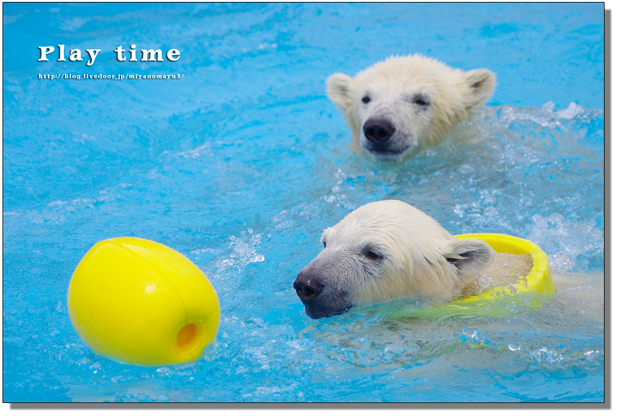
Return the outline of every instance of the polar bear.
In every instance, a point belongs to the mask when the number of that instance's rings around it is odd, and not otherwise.
[[[464,288],[472,283],[477,275],[491,265],[496,253],[485,241],[474,239],[457,239],[430,217],[407,203],[394,200],[387,200],[367,204],[353,211],[335,226],[325,230],[321,238],[324,248],[320,254],[300,272],[293,286],[305,307],[306,314],[313,319],[337,315],[347,312],[350,308],[380,303],[398,299],[422,297],[434,300],[447,300],[457,298]]]
[[[353,78],[341,73],[332,74],[327,80],[327,93],[332,102],[341,109],[353,135],[353,149],[369,155],[372,159],[382,162],[396,162],[404,160],[423,147],[436,144],[455,125],[468,118],[487,101],[495,89],[496,75],[487,69],[477,69],[465,72],[450,67],[434,59],[415,54],[416,55],[391,57],[360,72]]]

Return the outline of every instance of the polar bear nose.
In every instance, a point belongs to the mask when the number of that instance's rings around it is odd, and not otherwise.
[[[381,144],[387,141],[394,134],[395,128],[389,120],[385,119],[369,119],[364,123],[363,128],[364,134],[367,139],[372,142],[376,144]]]
[[[293,286],[296,291],[298,296],[304,301],[310,300],[316,297],[320,294],[324,287],[324,285],[320,284],[316,278],[309,273],[302,270],[299,274]]]

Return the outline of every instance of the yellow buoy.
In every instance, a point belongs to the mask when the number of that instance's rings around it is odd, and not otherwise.
[[[555,292],[552,280],[547,256],[545,252],[532,242],[518,237],[500,234],[477,233],[473,234],[456,235],[455,237],[462,239],[479,239],[485,241],[498,253],[508,253],[518,255],[530,253],[533,259],[533,265],[528,275],[517,284],[493,288],[475,296],[455,300],[446,304],[435,304],[428,307],[411,310],[406,306],[388,315],[395,317],[442,318],[457,316],[505,316],[514,312],[520,304],[522,309],[538,309],[544,301],[548,300]]]
[[[515,290],[509,290],[511,295],[550,295],[555,293],[550,273],[548,258],[545,252],[532,242],[527,240],[512,236],[500,234],[471,234],[457,235],[456,237],[460,239],[479,239],[485,241],[498,253],[508,253],[517,255],[528,254],[532,254],[533,262],[532,268],[526,278],[515,285],[511,285]],[[499,294],[506,294],[507,287],[498,287],[485,292],[479,295],[461,299],[462,302],[469,302],[491,298]]]
[[[68,291],[68,308],[71,321],[78,334],[91,349],[97,353],[127,363],[152,366],[174,364],[198,359],[206,346],[215,338],[219,327],[220,309],[218,297],[210,282],[198,267],[180,253],[156,242],[137,238],[124,237],[101,241],[91,248],[81,261],[73,274]]]

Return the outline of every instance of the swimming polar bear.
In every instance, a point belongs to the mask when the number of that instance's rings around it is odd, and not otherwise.
[[[477,274],[488,268],[492,263],[496,253],[486,242],[475,239],[457,239],[430,217],[407,203],[394,200],[387,200],[367,204],[353,211],[333,227],[325,230],[321,239],[325,248],[313,261],[300,272],[293,285],[305,308],[306,314],[314,319],[342,314],[352,308],[406,298],[424,297],[435,300],[447,300],[457,298],[465,287],[473,283]]]
[[[416,55],[391,57],[360,72],[354,78],[341,73],[332,74],[327,80],[327,93],[332,102],[343,111],[343,115],[349,126],[353,137],[353,149],[366,154],[375,160],[385,162],[396,162],[408,158],[417,150],[429,145],[435,145],[455,125],[468,118],[487,101],[495,89],[496,79],[495,74],[485,69],[477,69],[465,72],[450,67],[434,59],[415,54]]]

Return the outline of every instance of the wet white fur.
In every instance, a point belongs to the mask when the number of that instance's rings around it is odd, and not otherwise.
[[[472,282],[476,275],[492,263],[495,253],[487,243],[473,239],[462,240],[454,237],[430,217],[412,206],[401,201],[389,200],[366,204],[350,213],[335,226],[324,231],[322,240],[327,246],[308,267],[325,268],[326,290],[338,305],[364,306],[402,298],[425,297],[433,299],[450,299],[465,285]],[[364,256],[363,251],[369,245],[384,257],[381,261],[373,261]],[[463,252],[469,252],[471,257],[458,268],[449,262],[446,258],[460,258]],[[336,300],[340,295],[347,298]]]
[[[327,94],[337,107],[343,110],[343,115],[349,126],[353,137],[353,148],[372,156],[365,147],[368,142],[362,130],[363,123],[371,117],[389,117],[396,129],[393,139],[395,147],[403,151],[396,159],[401,160],[406,158],[422,147],[437,144],[446,133],[455,125],[468,118],[475,110],[486,102],[495,89],[496,78],[493,73],[485,69],[477,69],[466,72],[451,68],[437,60],[416,54],[412,56],[403,56],[391,57],[360,72],[354,78],[341,73],[332,74],[327,81]],[[411,99],[418,94],[425,94],[431,99],[430,106],[426,109],[415,104]],[[368,95],[372,100],[365,105],[361,100]]]

